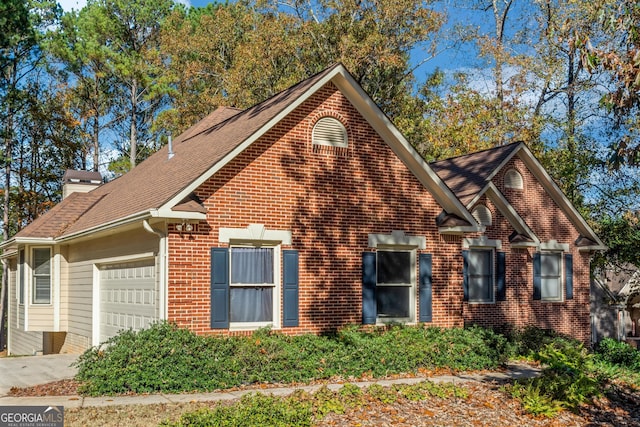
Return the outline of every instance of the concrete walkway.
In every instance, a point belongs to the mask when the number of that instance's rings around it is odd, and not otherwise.
[[[238,391],[228,391],[205,393],[181,394],[159,394],[128,396],[113,396],[93,397],[71,396],[19,397],[4,396],[0,398],[0,406],[16,406],[20,405],[35,406],[63,406],[67,408],[98,407],[121,405],[170,404],[193,402],[223,401],[238,399],[246,394],[259,392],[279,396],[287,396],[298,390],[304,390],[312,393],[321,388],[323,384],[318,385],[256,389],[250,389]],[[351,383],[363,388],[375,384],[386,386],[397,384],[413,384],[427,380],[437,383],[450,383],[459,384],[470,381],[493,382],[503,382],[518,379],[530,378],[539,375],[539,370],[528,365],[522,364],[510,364],[505,372],[498,371],[494,372],[424,377],[405,378]],[[340,389],[344,384],[325,384],[329,389],[334,390]]]
[[[52,354],[54,355],[34,356],[4,357],[0,358],[0,396],[6,395],[12,387],[27,387],[65,379],[73,378],[77,374],[77,369],[69,366],[77,360],[78,355],[62,354]]]

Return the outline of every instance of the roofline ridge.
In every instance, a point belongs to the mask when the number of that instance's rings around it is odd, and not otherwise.
[[[335,68],[342,66],[344,69],[344,65],[340,62],[336,62],[330,66],[312,75],[305,78],[294,85],[284,89],[253,105],[243,110],[236,107],[221,106],[221,107],[230,108],[238,110],[238,113],[233,115],[222,121],[212,126],[206,128],[180,141],[182,143],[211,130],[222,126],[230,120],[238,117],[239,115],[246,114],[273,99],[287,92],[295,91],[296,88],[321,75],[330,72]]]
[[[499,149],[505,149],[511,146],[520,145],[526,145],[525,141],[515,141],[507,144],[494,146],[495,147],[486,148],[481,150],[459,155],[446,158],[429,163],[429,165],[437,164],[438,163],[456,160],[464,157],[477,155],[482,153]]]

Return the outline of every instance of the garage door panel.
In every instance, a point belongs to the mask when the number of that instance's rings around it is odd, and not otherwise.
[[[137,330],[145,328],[151,323],[157,320],[155,268],[151,261],[126,264],[116,264],[102,267],[100,271],[100,341],[102,342],[115,335],[122,329],[130,329]]]

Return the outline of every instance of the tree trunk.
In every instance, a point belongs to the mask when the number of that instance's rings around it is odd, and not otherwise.
[[[93,171],[96,172],[99,170],[99,135],[100,131],[99,114],[99,103],[98,99],[100,99],[99,95],[98,84],[97,78],[94,87],[95,85],[94,95],[96,106],[94,107],[95,113],[93,124],[92,138],[93,150]]]
[[[131,90],[130,98],[131,106],[131,114],[130,121],[131,119],[130,130],[130,166],[132,170],[136,166],[137,148],[137,81],[134,79],[132,83]]]
[[[497,118],[501,126],[504,121],[504,115],[502,110],[504,103],[504,75],[503,71],[504,53],[504,33],[506,21],[512,4],[512,0],[504,1],[504,10],[500,10],[499,0],[493,0],[492,4],[496,30],[496,43],[497,47],[495,68],[494,73],[496,89],[496,97],[499,104],[500,112],[500,116]],[[499,144],[505,144],[504,139]]]
[[[6,120],[4,124],[5,129],[4,144],[4,184],[3,207],[3,220],[2,233],[3,243],[9,239],[9,217],[10,199],[11,177],[11,162],[13,147],[13,128],[14,112],[13,108],[10,104],[7,109],[7,113]],[[8,299],[8,264],[6,258],[2,258],[2,272],[0,288],[0,352],[6,348],[6,336],[7,322],[6,322]],[[17,72],[16,68],[17,64],[14,61],[8,68],[7,72],[10,83],[8,91],[14,90],[17,85]]]

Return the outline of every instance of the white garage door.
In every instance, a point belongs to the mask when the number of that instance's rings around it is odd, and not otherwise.
[[[133,263],[117,264],[103,266],[100,270],[100,343],[115,335],[122,329],[131,329],[138,330],[144,328],[157,319],[155,280],[155,269],[153,260]]]

